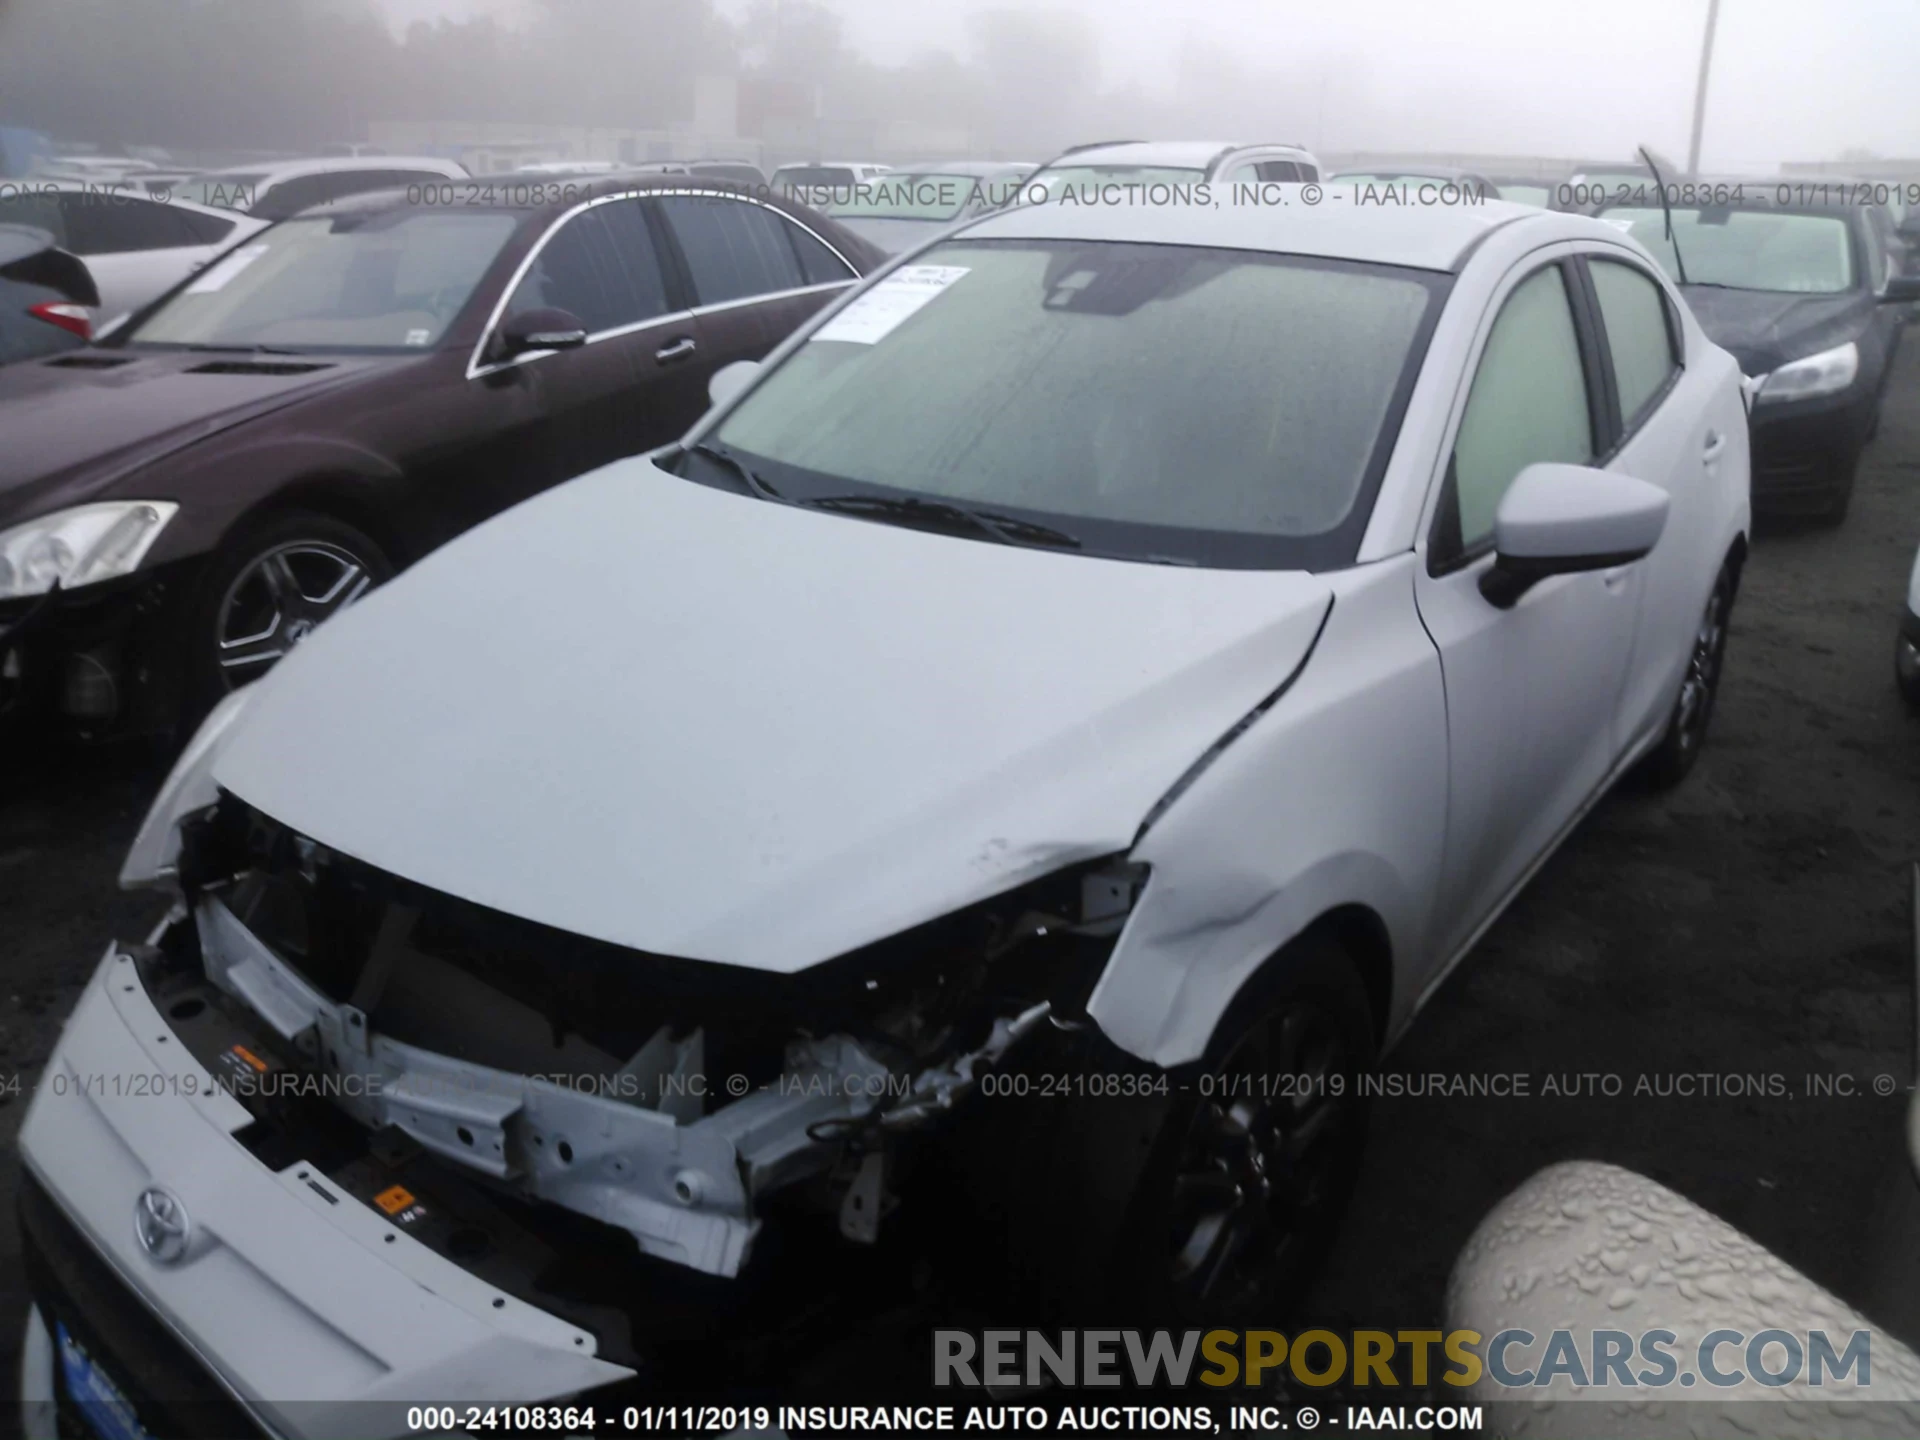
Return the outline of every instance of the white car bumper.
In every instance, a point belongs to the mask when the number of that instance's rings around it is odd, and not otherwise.
[[[405,1434],[409,1404],[525,1403],[561,1399],[632,1374],[597,1358],[594,1336],[495,1288],[410,1238],[372,1208],[322,1182],[302,1163],[271,1171],[232,1137],[252,1118],[174,1038],[127,957],[111,946],[71,1017],[41,1082],[18,1141],[26,1170],[23,1214],[44,1336],[62,1322],[139,1411],[166,1414],[170,1396],[145,1380],[171,1374],[190,1405],[213,1399],[239,1408],[264,1431],[290,1436]],[[136,1224],[136,1207],[155,1186],[171,1193],[190,1221],[180,1255],[158,1260]],[[47,1391],[64,1374],[61,1342],[24,1357],[22,1380]],[[128,1334],[128,1325],[148,1338],[146,1355],[115,1355],[109,1337]],[[23,1392],[26,1423],[45,1420],[34,1396]],[[34,1233],[34,1214],[56,1242]]]

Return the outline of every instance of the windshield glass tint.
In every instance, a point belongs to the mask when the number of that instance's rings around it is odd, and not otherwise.
[[[298,219],[282,223],[244,242],[205,270],[128,336],[130,343],[246,348],[393,350],[429,347],[437,343],[520,221],[515,215],[494,212],[446,213],[407,208],[362,215]]]
[[[1855,282],[1850,231],[1845,219],[1838,215],[1784,213],[1761,209],[1674,208],[1671,221],[1688,282],[1781,293],[1839,293],[1853,288]],[[1666,219],[1659,208],[1615,208],[1602,211],[1602,218],[1626,230],[1656,257],[1671,278],[1680,279],[1673,246],[1665,237]]]
[[[1020,186],[1014,176],[988,177],[948,174],[918,173],[886,175],[855,186],[837,188],[822,209],[830,216],[940,221],[953,220],[971,208],[995,208],[1014,198]]]
[[[723,425],[717,438],[792,498],[909,492],[997,512],[1015,511],[1074,534],[1087,551],[1224,566],[1311,567],[1349,563],[1366,519],[1361,501],[1389,450],[1401,400],[1446,277],[1402,269],[1194,248],[1083,242],[952,243],[865,292],[760,384]]]

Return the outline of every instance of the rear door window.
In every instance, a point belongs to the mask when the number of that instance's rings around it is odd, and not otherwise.
[[[194,246],[201,243],[180,212],[163,203],[131,198],[121,193],[69,192],[61,197],[67,223],[68,248],[82,256],[121,253]]]
[[[661,196],[658,202],[684,254],[699,306],[714,305],[802,287],[809,283],[796,248],[785,232],[788,222],[765,207],[723,196],[668,196]]]
[[[1680,369],[1674,341],[1674,333],[1663,292],[1648,275],[1627,263],[1595,258],[1589,262],[1589,271],[1600,309],[1611,358],[1622,419],[1629,431],[1634,429]]]
[[[668,313],[671,308],[658,248],[641,200],[623,199],[593,207],[587,214],[596,217],[606,240],[607,262],[618,274],[613,297],[614,311],[624,317],[617,324],[639,323]]]
[[[855,273],[836,253],[809,231],[790,221],[782,221],[784,227],[796,251],[805,283],[810,285],[840,283],[856,278]]]

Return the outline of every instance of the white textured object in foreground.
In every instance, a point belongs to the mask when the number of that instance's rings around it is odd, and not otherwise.
[[[1841,1353],[1854,1331],[1870,1330],[1871,1381],[1859,1385],[1857,1372],[1810,1388],[1804,1362],[1796,1379],[1775,1388],[1748,1377],[1733,1386],[1684,1385],[1581,1387],[1559,1374],[1542,1387],[1509,1388],[1485,1373],[1471,1389],[1471,1399],[1487,1404],[1489,1429],[1507,1434],[1601,1437],[1671,1434],[1702,1437],[1920,1435],[1920,1356],[1745,1235],[1680,1195],[1626,1169],[1595,1162],[1566,1162],[1543,1169],[1494,1207],[1455,1260],[1446,1302],[1447,1326],[1478,1331],[1486,1341],[1505,1329],[1529,1330],[1537,1340],[1510,1352],[1513,1370],[1537,1368],[1551,1332],[1569,1330],[1584,1363],[1590,1360],[1595,1330],[1626,1331],[1669,1330],[1680,1375],[1697,1371],[1700,1340],[1714,1330],[1740,1330],[1744,1341],[1718,1350],[1719,1369],[1748,1371],[1744,1339],[1764,1330],[1825,1331]],[[1647,1367],[1636,1352],[1628,1366],[1636,1374]],[[1779,1349],[1766,1363],[1780,1368]]]

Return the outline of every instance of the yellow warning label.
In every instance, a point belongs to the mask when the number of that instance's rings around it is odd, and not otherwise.
[[[374,1196],[374,1202],[382,1211],[390,1216],[397,1214],[415,1203],[415,1197],[404,1187],[396,1185]]]

